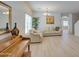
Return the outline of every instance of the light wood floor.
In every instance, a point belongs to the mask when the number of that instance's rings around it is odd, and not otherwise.
[[[31,56],[34,57],[78,57],[79,55],[79,37],[74,36],[67,33],[69,32],[65,31],[64,32],[62,36],[58,36],[46,37],[43,39],[42,43],[32,44],[31,45],[31,49],[32,53]]]

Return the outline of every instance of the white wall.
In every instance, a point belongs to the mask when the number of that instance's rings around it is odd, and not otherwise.
[[[19,2],[13,1],[9,2],[11,1],[6,1],[3,3],[5,3],[11,6],[12,8],[12,27],[14,27],[14,24],[16,21],[17,25],[17,26],[19,30],[21,35],[25,35],[25,13],[29,13],[27,14],[32,15],[32,11],[29,7],[28,5],[23,2]]]
[[[51,16],[54,16],[54,21],[55,23],[51,25],[50,24],[46,24],[46,16],[43,15],[43,12],[33,12],[33,17],[39,17],[39,23],[40,21],[39,26],[39,28],[37,28],[41,31],[45,30],[47,28],[52,28],[56,26],[57,26],[61,27],[62,23],[61,25],[61,14],[57,13],[51,13]]]
[[[68,17],[69,25],[69,31],[72,35],[72,14],[69,14],[69,19]]]
[[[75,36],[79,36],[79,13],[74,13],[73,12],[72,17],[73,29],[73,33]]]
[[[76,28],[74,27],[75,23],[79,20],[79,13],[73,13],[72,16],[72,32],[74,35],[75,31],[74,29]]]
[[[74,26],[75,36],[79,36],[79,21],[77,21]]]

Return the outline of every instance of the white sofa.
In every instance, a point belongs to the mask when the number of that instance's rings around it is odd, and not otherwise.
[[[34,29],[33,28],[30,32],[30,34],[31,42],[34,43],[42,42],[43,37],[42,33]]]
[[[62,30],[60,28],[58,31],[54,30],[47,30],[43,31],[43,36],[61,36],[62,34]]]

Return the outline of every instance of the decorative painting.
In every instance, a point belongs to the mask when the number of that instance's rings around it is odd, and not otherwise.
[[[54,16],[47,16],[46,19],[46,24],[54,24]]]

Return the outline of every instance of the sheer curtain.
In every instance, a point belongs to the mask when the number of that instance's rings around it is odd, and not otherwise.
[[[29,32],[32,28],[32,17],[30,15],[26,14],[25,15],[25,33],[29,33]]]

